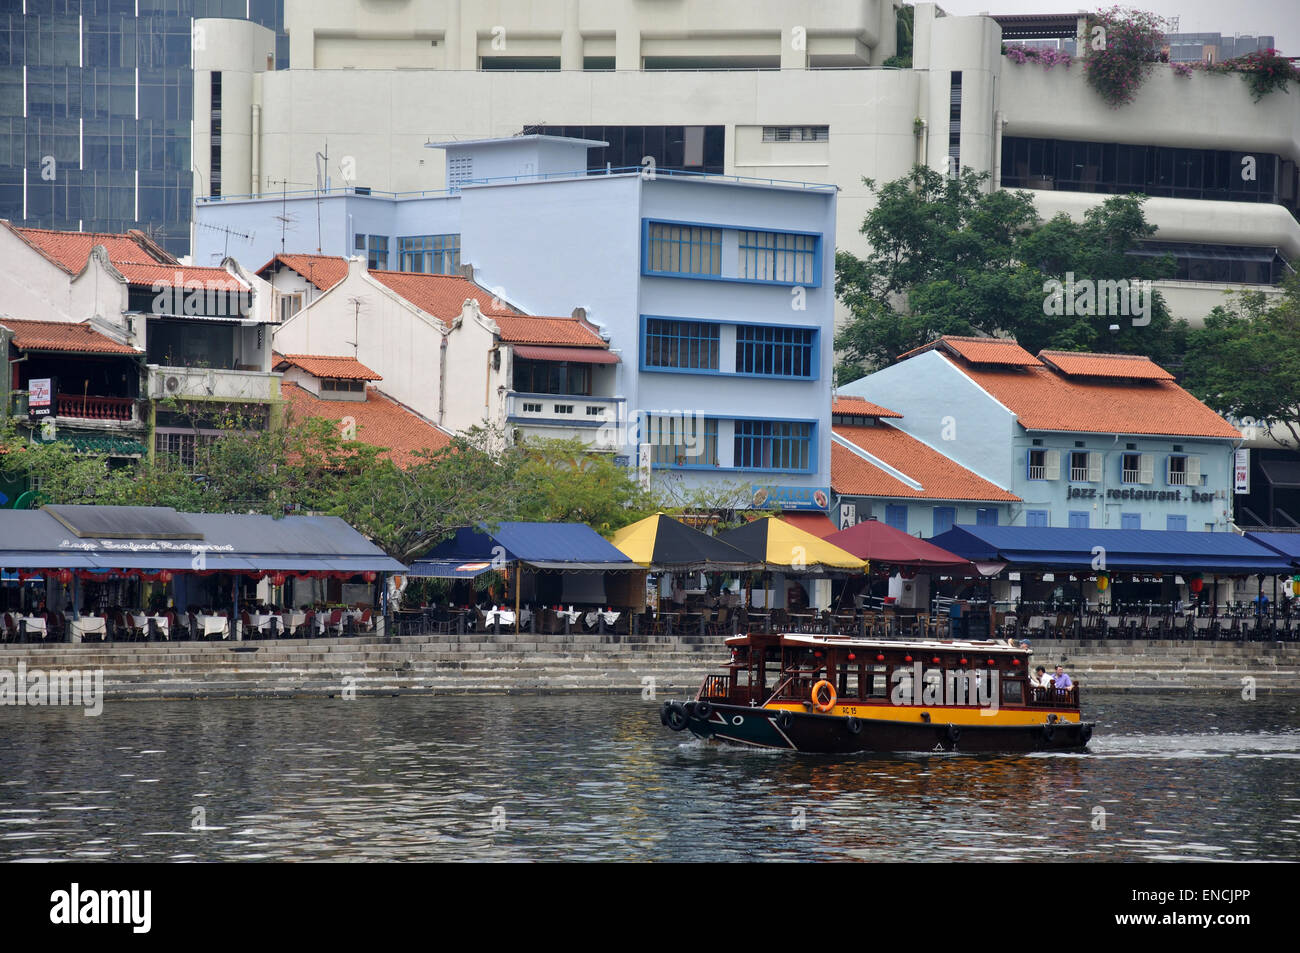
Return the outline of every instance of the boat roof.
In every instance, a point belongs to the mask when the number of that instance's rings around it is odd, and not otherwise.
[[[959,651],[964,650],[1025,655],[1032,654],[1032,650],[1028,650],[993,640],[924,640],[866,639],[842,635],[791,633],[773,633],[783,645],[814,647],[834,647],[845,646],[855,648],[888,649],[898,651],[914,650],[918,651],[929,650]],[[725,642],[729,645],[749,644],[752,634],[728,637]]]

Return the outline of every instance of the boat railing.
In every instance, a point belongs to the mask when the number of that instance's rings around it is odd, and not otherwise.
[[[731,674],[720,675],[716,674],[707,675],[697,696],[697,700],[712,699],[729,699],[731,695]]]
[[[1030,687],[1026,695],[1026,704],[1031,707],[1074,708],[1080,708],[1079,688],[1078,684],[1074,684],[1071,688],[1065,689]]]

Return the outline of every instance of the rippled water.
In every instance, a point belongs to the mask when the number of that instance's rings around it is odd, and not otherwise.
[[[1300,859],[1300,697],[1274,695],[1250,702],[1218,694],[1145,696],[1092,692],[1086,708],[1099,727],[1087,754],[1029,756],[813,756],[730,748],[690,740],[660,727],[656,705],[634,696],[458,697],[108,704],[98,719],[67,709],[0,708],[0,860],[739,859],[1056,860]]]

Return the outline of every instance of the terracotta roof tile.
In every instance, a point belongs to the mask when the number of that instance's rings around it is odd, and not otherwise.
[[[494,295],[468,279],[457,276],[370,270],[370,276],[425,312],[448,324],[455,320],[461,313],[464,301],[471,298],[476,299],[483,314],[494,317],[518,314],[498,299],[494,306]]]
[[[956,354],[970,363],[1021,366],[1038,366],[1041,362],[1012,339],[968,337],[947,335],[900,355],[898,361],[931,350],[936,349]]]
[[[832,413],[840,415],[864,415],[882,418],[901,418],[903,415],[868,401],[864,398],[850,395],[838,395],[833,402]]]
[[[13,344],[22,350],[29,350],[127,355],[137,356],[141,353],[129,346],[118,342],[94,330],[84,323],[40,321],[0,318],[0,325],[14,332]]]
[[[261,277],[270,279],[269,273],[277,264],[282,264],[305,278],[321,291],[325,291],[346,277],[348,270],[347,259],[337,256],[302,254],[281,254],[276,256],[255,272]]]
[[[1038,357],[1065,375],[1134,379],[1175,380],[1173,375],[1143,355],[1119,354],[1099,354],[1095,353],[1041,350]]]
[[[318,378],[346,379],[351,380],[382,380],[382,376],[365,366],[353,357],[297,354],[281,355],[276,354],[275,359],[275,370],[280,371],[289,366],[295,366]]]
[[[189,266],[125,263],[113,262],[114,266],[131,285],[169,287],[187,290],[191,288],[236,291],[246,290],[246,286],[234,276],[223,268],[204,266]]]
[[[591,326],[575,317],[544,317],[516,314],[512,315],[494,315],[493,319],[500,329],[500,337],[503,342],[515,344],[553,345],[605,348],[606,343]]]
[[[1171,380],[1161,379],[1135,380],[1081,376],[1066,376],[1043,366],[1019,369],[954,365],[1019,417],[1019,423],[1028,430],[1208,437],[1240,440],[1240,433],[1217,414]]]
[[[366,401],[322,400],[296,384],[285,382],[282,386],[282,394],[287,400],[292,414],[342,422],[346,416],[356,422],[356,441],[385,449],[387,457],[399,466],[406,467],[419,462],[418,450],[440,450],[450,445],[450,436],[373,388],[367,388]]]
[[[833,426],[833,432],[920,484],[922,489],[917,489],[836,442],[832,443],[832,487],[838,495],[916,498],[920,499],[1018,502],[1020,498],[977,475],[910,435],[888,424],[882,423],[871,427]]]

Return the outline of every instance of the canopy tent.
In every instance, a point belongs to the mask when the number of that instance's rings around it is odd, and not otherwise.
[[[778,568],[796,571],[823,572],[836,569],[851,570],[863,570],[868,567],[865,561],[828,542],[772,516],[767,516],[719,535],[718,539],[731,545],[753,560],[769,568]]]
[[[822,539],[827,539],[838,531],[838,527],[833,523],[827,515],[819,511],[813,512],[783,512],[779,517],[782,521],[812,534]]]
[[[1019,567],[1145,572],[1160,571],[1238,575],[1253,573],[1289,573],[1292,569],[1286,557],[1254,540],[1231,533],[1145,530],[1109,530],[1053,527],[957,526],[929,540],[933,544],[975,562],[1003,562]]]
[[[38,510],[0,510],[0,566],[9,569],[137,569],[220,572],[405,572],[405,568],[338,517],[181,513],[166,507],[85,506],[46,506]]]
[[[612,539],[613,545],[640,565],[648,568],[682,571],[696,570],[713,571],[740,571],[761,568],[760,564],[729,544],[663,514],[657,514],[617,530]]]
[[[485,572],[517,563],[532,569],[548,570],[629,571],[643,568],[584,523],[502,522],[491,532],[485,526],[460,528],[453,537],[440,543],[423,556],[411,563],[410,575],[442,578],[472,578]]]
[[[968,560],[922,539],[912,536],[885,523],[874,520],[867,520],[825,538],[828,542],[872,563],[927,570],[959,572],[973,569]]]
[[[1262,545],[1284,557],[1290,561],[1292,567],[1300,567],[1300,533],[1280,532],[1247,532],[1246,538]],[[1287,573],[1292,572],[1289,567]]]

